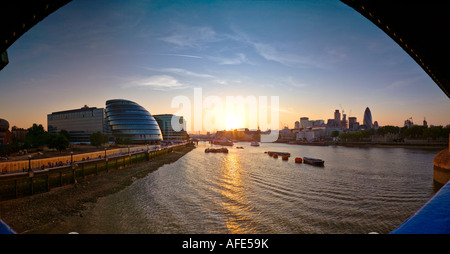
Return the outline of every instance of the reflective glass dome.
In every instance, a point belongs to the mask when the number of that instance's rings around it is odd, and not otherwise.
[[[106,101],[106,116],[108,124],[111,129],[112,133],[115,138],[130,139],[132,143],[153,144],[162,140],[162,135],[158,124],[150,113],[146,109],[134,102],[128,100],[118,99]]]

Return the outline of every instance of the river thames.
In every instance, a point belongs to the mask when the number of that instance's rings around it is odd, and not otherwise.
[[[204,149],[211,146],[206,142],[200,142],[198,147],[174,163],[163,166],[119,192],[99,199],[84,216],[85,225],[79,232],[88,233],[229,233],[307,234],[389,233],[427,202],[435,192],[433,182],[433,159],[439,150],[430,150],[399,148],[369,148],[308,146],[268,143],[263,143],[258,147],[253,147],[247,142],[237,143],[229,149],[229,153],[205,153]],[[318,157],[325,161],[325,167],[294,163],[295,157]],[[290,152],[292,157],[287,161],[270,157],[265,151]],[[245,149],[235,149],[240,145]]]

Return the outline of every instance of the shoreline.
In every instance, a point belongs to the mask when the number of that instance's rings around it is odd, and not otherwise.
[[[449,146],[447,145],[449,144],[409,144],[383,143],[340,143],[336,144],[330,144],[333,146],[355,147],[367,148],[371,147],[380,148],[401,148],[420,149],[429,149],[440,150],[444,149]]]
[[[385,143],[357,142],[339,142],[335,143],[329,142],[325,142],[321,143],[284,143],[285,144],[303,146],[337,146],[348,147],[371,148],[371,147],[378,148],[400,148],[423,149],[430,149],[441,150],[447,148],[449,144],[448,143],[438,144],[430,144],[398,143]],[[276,143],[281,143],[283,142],[273,142]]]
[[[60,232],[53,230],[59,225],[64,223],[68,217],[83,217],[83,213],[91,207],[98,199],[120,191],[130,185],[136,180],[144,177],[158,169],[165,164],[169,164],[174,162],[195,148],[194,146],[189,146],[168,154],[163,154],[152,160],[135,165],[126,168],[105,173],[95,176],[91,176],[75,184],[65,186],[53,189],[49,192],[42,193],[15,199],[0,202],[0,218],[12,228],[17,233],[45,234],[50,233],[70,233],[68,232]]]

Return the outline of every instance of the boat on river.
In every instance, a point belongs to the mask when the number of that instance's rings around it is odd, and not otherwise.
[[[278,156],[285,156],[290,157],[290,153],[284,152],[268,151],[267,154],[268,152],[269,156],[272,156],[276,154]]]
[[[304,163],[316,166],[324,166],[324,161],[320,159],[313,158],[307,157],[303,157],[303,161]]]
[[[211,141],[212,144],[226,146],[233,146],[233,142],[225,138],[221,138],[219,139],[215,139]]]
[[[228,149],[226,148],[206,148],[205,151],[205,153],[228,153]]]
[[[261,145],[257,142],[251,142],[251,146],[259,146]]]

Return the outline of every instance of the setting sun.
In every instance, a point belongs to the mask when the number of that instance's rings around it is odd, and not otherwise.
[[[225,120],[225,126],[226,130],[231,130],[239,128],[243,128],[244,127],[244,123],[241,122],[237,116],[231,114],[227,114],[227,116]]]

